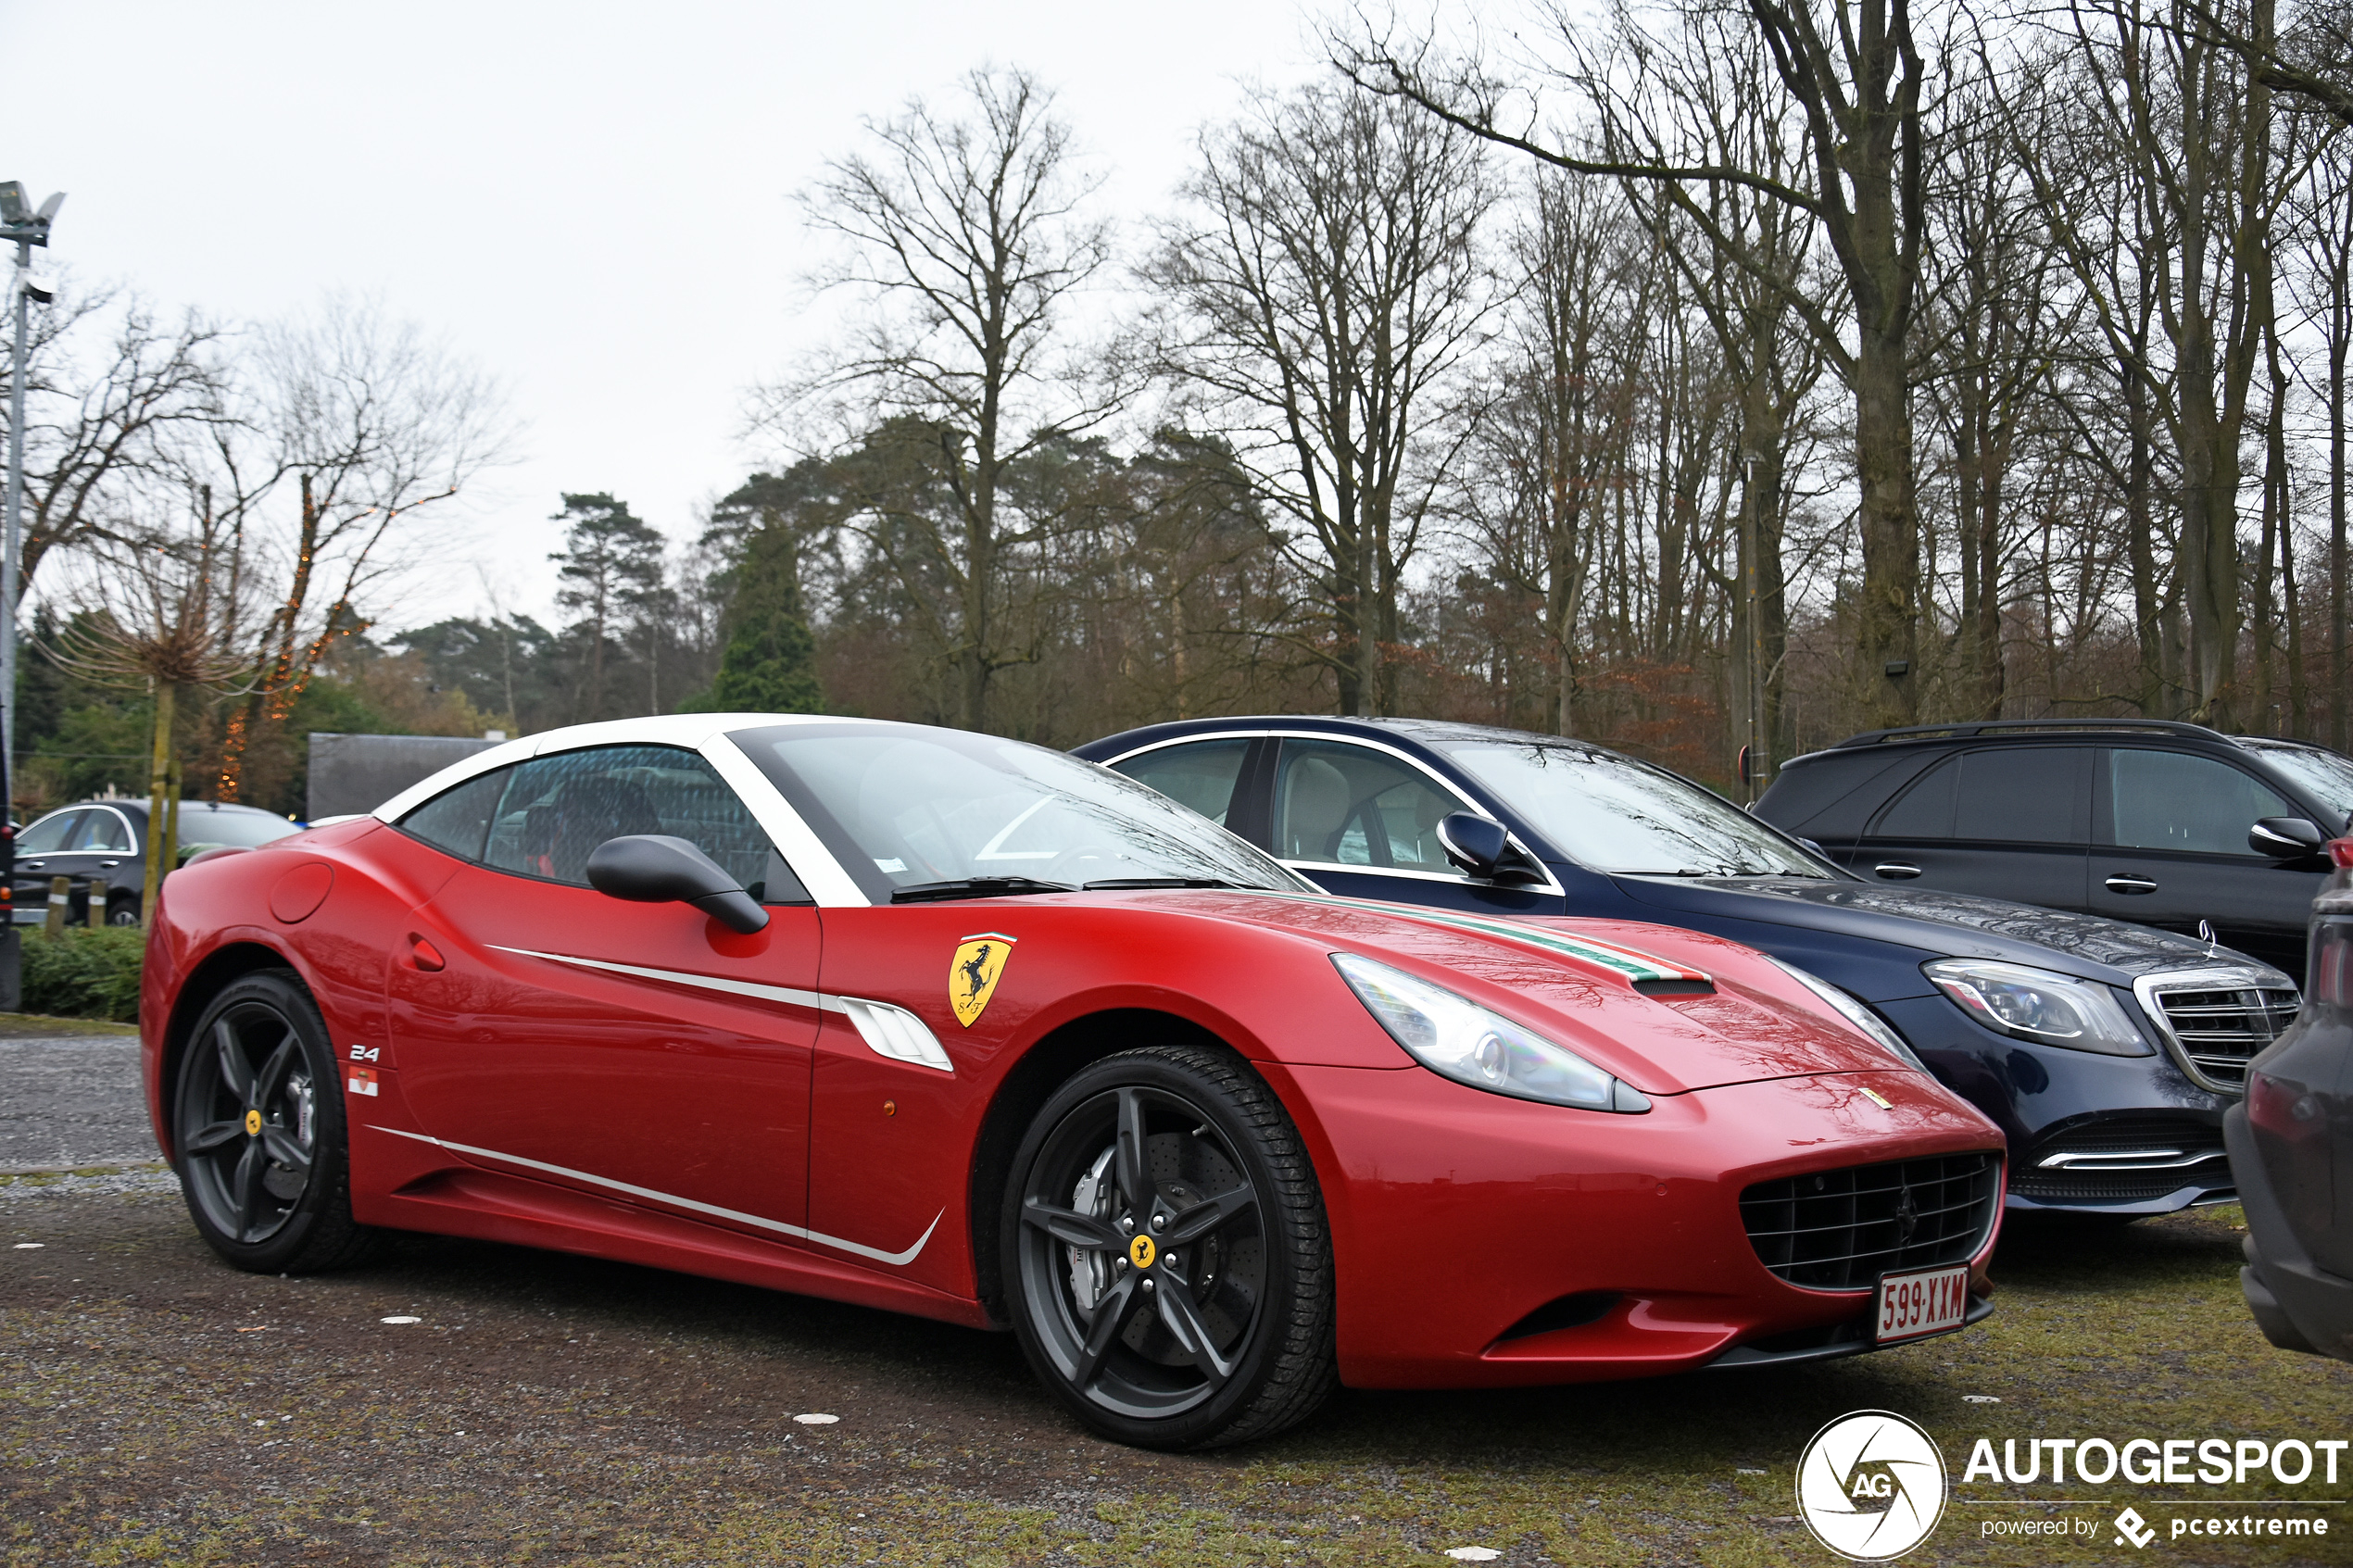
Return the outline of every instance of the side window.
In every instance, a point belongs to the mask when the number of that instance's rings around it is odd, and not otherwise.
[[[2181,850],[2254,857],[2246,837],[2258,818],[2295,814],[2283,797],[2247,773],[2222,761],[2185,753],[2119,748],[2111,752],[2109,785],[2113,843],[2120,847]]]
[[[1869,836],[1898,839],[1941,839],[1952,837],[1960,759],[1954,755],[1940,761],[1912,784],[1881,817]]]
[[[126,822],[113,810],[94,808],[85,812],[81,828],[71,845],[72,848],[93,852],[128,854],[136,851]]]
[[[1276,846],[1280,858],[1309,862],[1456,873],[1436,835],[1436,824],[1450,812],[1469,809],[1466,802],[1421,771],[1388,756],[1345,743],[1283,741],[1275,797]]]
[[[1949,756],[1924,773],[1880,816],[1869,835],[1876,838],[2082,844],[2088,834],[2082,812],[2083,747],[2033,746],[1990,749]]]
[[[1227,825],[1241,768],[1251,744],[1247,738],[1206,741],[1163,747],[1113,764],[1114,770],[1168,797],[1214,822]]]
[[[88,812],[81,810],[68,810],[56,813],[38,822],[20,834],[17,842],[17,852],[19,857],[45,855],[63,851]]]
[[[1953,836],[1964,840],[2082,844],[2088,839],[2088,825],[2080,820],[2082,768],[2091,748],[2071,746],[2027,746],[1969,752],[1962,757]]]
[[[689,840],[767,903],[807,902],[809,897],[742,802],[699,754],[683,748],[642,746],[588,748],[532,759],[514,768],[489,830],[484,861],[496,869],[586,886],[585,866],[593,850],[611,837],[643,834],[669,834]]]
[[[396,824],[402,830],[434,847],[463,859],[481,859],[494,814],[514,769],[497,769],[447,790],[406,814]]]

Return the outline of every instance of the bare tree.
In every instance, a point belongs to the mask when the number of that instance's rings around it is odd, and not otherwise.
[[[1160,357],[1261,482],[1265,503],[1298,524],[1290,546],[1316,586],[1330,629],[1312,647],[1335,674],[1340,712],[1385,712],[1396,696],[1381,647],[1400,644],[1399,589],[1464,433],[1445,430],[1445,395],[1480,339],[1495,297],[1477,236],[1496,193],[1477,140],[1400,104],[1320,85],[1283,95],[1259,94],[1243,121],[1202,135],[1200,168],[1182,190],[1190,211],[1167,224],[1144,277],[1164,297]]]
[[[228,721],[217,783],[221,798],[237,798],[246,756],[259,736],[281,726],[323,656],[336,640],[365,628],[364,602],[416,563],[417,513],[453,497],[502,456],[512,434],[497,386],[428,340],[415,326],[387,322],[372,306],[335,299],[312,315],[260,330],[236,404],[208,458],[235,509],[229,571],[240,585],[259,575],[277,587],[258,628],[229,627],[248,639],[255,673],[248,696]]]
[[[24,516],[19,581],[13,589],[21,597],[52,549],[82,544],[124,505],[124,493],[175,469],[175,449],[203,435],[220,420],[221,332],[194,312],[169,326],[139,297],[101,288],[66,292],[36,316],[28,372]]]
[[[915,547],[927,596],[941,584],[950,596],[934,619],[940,652],[959,675],[961,721],[975,730],[988,724],[991,682],[999,671],[1035,657],[1006,601],[1037,584],[1026,567],[1057,527],[1058,519],[1021,514],[1005,503],[1007,473],[1031,454],[1102,421],[1120,401],[1066,349],[1058,330],[1074,295],[1093,282],[1111,259],[1109,228],[1083,214],[1099,181],[1082,170],[1067,126],[1053,115],[1051,94],[1027,73],[975,71],[955,114],[915,99],[897,119],[868,125],[875,150],[834,161],[802,198],[812,226],[846,243],[846,257],[813,281],[862,294],[872,309],[855,344],[812,375],[761,393],[754,423],[788,440],[807,427],[813,413],[847,402],[854,439],[882,424],[921,431],[949,505],[945,517],[891,505],[885,495],[847,510],[844,525],[896,561]]]
[[[1628,8],[1618,10],[1610,51],[1596,55],[1566,5],[1542,12],[1560,53],[1532,69],[1572,90],[1593,118],[1602,143],[1597,156],[1580,156],[1541,131],[1533,100],[1495,81],[1479,60],[1440,61],[1428,43],[1398,44],[1384,37],[1335,39],[1334,60],[1359,85],[1416,105],[1451,125],[1569,172],[1651,182],[1705,233],[1711,219],[1692,191],[1730,182],[1772,198],[1818,221],[1838,261],[1845,291],[1843,320],[1818,299],[1793,291],[1788,298],[1853,394],[1862,577],[1856,614],[1858,665],[1881,721],[1900,724],[1917,716],[1916,684],[1901,679],[1873,680],[1874,671],[1907,671],[1918,657],[1919,535],[1909,373],[1926,216],[1924,177],[1929,129],[1921,108],[1928,73],[1906,0],[1745,0],[1752,44],[1771,60],[1780,89],[1804,123],[1806,176],[1794,181],[1713,158],[1714,148],[1684,144],[1656,99],[1674,85],[1650,69],[1661,44]],[[1705,6],[1670,13],[1693,48],[1706,44]]]

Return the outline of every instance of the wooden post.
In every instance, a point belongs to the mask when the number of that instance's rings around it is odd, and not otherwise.
[[[91,928],[103,928],[107,922],[107,881],[99,876],[85,877],[85,924]]]
[[[144,883],[140,914],[143,926],[151,923],[162,876],[167,867],[162,859],[169,825],[169,795],[176,769],[172,757],[172,731],[177,688],[172,683],[158,681],[155,684],[155,721],[152,745]]]
[[[178,825],[183,785],[182,761],[176,755],[171,759],[168,785],[168,810],[164,821],[163,875],[167,876],[178,867],[180,842]]]
[[[53,939],[58,937],[65,927],[69,909],[71,878],[64,875],[51,877],[49,897],[44,922],[44,936]]]

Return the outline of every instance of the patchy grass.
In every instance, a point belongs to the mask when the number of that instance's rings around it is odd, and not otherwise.
[[[2163,1531],[2183,1499],[2353,1498],[2353,1462],[2334,1487],[1962,1486],[1958,1474],[1976,1437],[2353,1436],[2353,1366],[2276,1351],[2260,1340],[2236,1294],[2238,1213],[2229,1209],[2103,1232],[2016,1232],[1997,1260],[2001,1311],[1967,1335],[1810,1368],[1497,1394],[1344,1394],[1309,1426],[1270,1443],[1204,1456],[1142,1455],[1081,1436],[1030,1380],[1009,1339],[805,1299],[523,1249],[413,1238],[371,1267],[316,1281],[243,1276],[213,1263],[167,1201],[0,1191],[0,1560],[12,1564],[280,1562],[805,1565],[1447,1564],[1446,1548],[1488,1546],[1506,1563],[1757,1565],[1834,1563],[1793,1519],[1793,1465],[1807,1436],[1837,1414],[1881,1407],[1919,1420],[1944,1447],[1956,1494],[1943,1526],[1907,1562],[2020,1564],[2115,1559],[2107,1524],[2128,1501]],[[2168,1562],[2353,1562],[2353,1537],[2321,1541],[2170,1541],[2150,1549]],[[1981,1521],[2050,1514],[2096,1518],[2103,1533],[2086,1541],[1988,1541]],[[2102,1499],[2100,1508],[2020,1508],[2018,1499]],[[2341,1531],[2353,1534],[2353,1509],[2309,1509]],[[809,1410],[839,1414],[837,1426],[797,1425]]]
[[[136,1023],[112,1022],[103,1019],[25,1013],[0,1012],[0,1039],[40,1038],[83,1035],[137,1035]]]

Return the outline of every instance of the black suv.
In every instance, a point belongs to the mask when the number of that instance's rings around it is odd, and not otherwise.
[[[2202,935],[2303,978],[2307,915],[2330,865],[2324,848],[2353,814],[2353,761],[2322,746],[2280,739],[2230,736],[2192,723],[2133,721],[2011,721],[1873,731],[1786,763],[1754,809],[1761,818],[1819,845],[1831,859],[1867,879],[1988,896]]]

